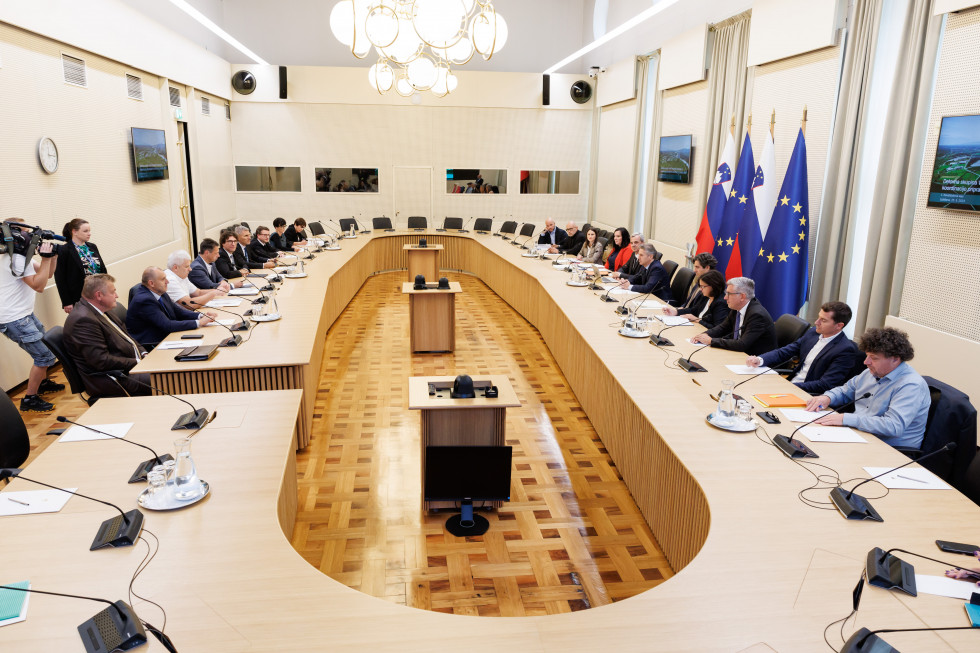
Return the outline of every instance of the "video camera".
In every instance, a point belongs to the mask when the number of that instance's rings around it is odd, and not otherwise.
[[[63,237],[51,231],[17,222],[3,221],[0,225],[0,254],[7,254],[11,255],[10,267],[12,272],[16,275],[12,255],[16,254],[23,255],[28,263],[33,257],[39,244],[43,241],[57,241],[66,242]],[[57,256],[57,247],[50,252],[40,252],[41,256],[46,258]]]

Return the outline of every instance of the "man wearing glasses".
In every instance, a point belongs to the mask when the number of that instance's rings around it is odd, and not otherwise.
[[[754,281],[745,277],[736,277],[728,281],[725,296],[729,310],[727,318],[720,324],[692,338],[693,342],[708,345],[712,347],[744,352],[754,357],[777,348],[774,323],[768,312],[754,296]]]

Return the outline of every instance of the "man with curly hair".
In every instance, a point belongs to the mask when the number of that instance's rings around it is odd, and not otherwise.
[[[914,351],[906,333],[893,328],[869,328],[860,339],[859,347],[866,353],[865,364],[867,369],[844,384],[810,400],[806,410],[815,411],[845,404],[868,393],[869,397],[857,400],[852,414],[830,413],[815,423],[834,426],[850,426],[872,433],[890,445],[917,448],[921,447],[930,405],[930,394],[926,381],[906,362],[913,358]]]

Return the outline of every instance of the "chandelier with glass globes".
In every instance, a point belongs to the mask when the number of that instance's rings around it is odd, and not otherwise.
[[[395,92],[404,97],[412,96],[416,91],[430,91],[438,97],[444,97],[456,88],[458,81],[452,70],[452,65],[465,65],[477,54],[487,61],[504,46],[507,36],[507,27],[503,17],[495,11],[491,0],[342,0],[333,7],[330,16],[330,28],[336,38],[351,49],[352,54],[359,59],[367,58],[373,47],[379,56],[378,60],[369,70],[369,82],[381,95],[394,88]]]

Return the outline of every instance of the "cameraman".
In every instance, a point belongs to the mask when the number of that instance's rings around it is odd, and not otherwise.
[[[0,254],[0,331],[32,356],[34,364],[29,375],[26,394],[21,401],[20,411],[49,412],[55,407],[39,395],[64,390],[65,386],[47,379],[47,369],[57,360],[41,340],[45,329],[34,313],[36,295],[42,292],[53,273],[56,263],[56,252],[52,243],[44,241],[37,249],[42,258],[41,262],[26,259],[23,254]],[[16,217],[3,221],[22,237],[24,231],[16,229],[15,225],[24,222]]]

